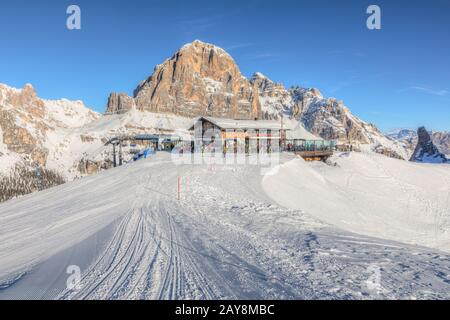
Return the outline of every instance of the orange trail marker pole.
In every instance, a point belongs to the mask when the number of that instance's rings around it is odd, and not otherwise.
[[[182,177],[178,176],[178,200],[180,200],[181,183],[181,178]]]

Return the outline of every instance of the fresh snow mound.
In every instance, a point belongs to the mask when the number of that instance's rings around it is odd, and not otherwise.
[[[450,251],[450,179],[450,165],[432,165],[411,163],[370,153],[342,153],[329,160],[336,165],[326,165],[322,163],[306,163],[298,158],[280,166],[278,174],[265,176],[263,185],[267,193],[280,204],[295,209],[300,209],[321,220],[347,230],[357,233],[432,247]]]

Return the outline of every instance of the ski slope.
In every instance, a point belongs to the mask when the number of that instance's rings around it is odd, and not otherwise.
[[[295,209],[276,204],[281,201],[279,193],[267,194],[267,187],[279,188],[277,182],[284,179],[287,169],[308,166],[304,178],[310,179],[312,188],[321,191],[317,184],[326,184],[327,168],[300,162],[290,155],[282,155],[282,166],[270,176],[263,177],[259,166],[209,166],[175,165],[167,153],[158,153],[155,157],[108,171],[0,205],[0,299],[297,299],[353,299],[404,298],[409,299],[450,298],[450,255],[439,250],[349,232],[317,218],[318,214],[306,201],[304,207],[297,201]],[[82,273],[80,287],[71,291],[66,288],[68,266],[78,265]],[[332,169],[347,173],[345,165],[351,165],[351,156]],[[178,178],[181,177],[181,199],[177,200]],[[377,269],[380,274],[376,286],[372,281]],[[333,214],[337,216],[344,214],[337,205]],[[292,178],[290,187],[297,186]],[[314,174],[319,181],[310,178]]]

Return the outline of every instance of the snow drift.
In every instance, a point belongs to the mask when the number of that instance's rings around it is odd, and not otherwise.
[[[300,209],[321,220],[347,230],[357,233],[432,247],[450,251],[450,165],[433,165],[410,163],[370,153],[343,153],[331,159],[334,165],[328,165],[321,163],[307,163],[300,159],[295,159],[280,166],[278,174],[265,176],[263,186],[268,195],[282,205],[291,208]]]

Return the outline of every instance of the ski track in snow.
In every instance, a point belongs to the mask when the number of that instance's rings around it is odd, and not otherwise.
[[[407,299],[450,298],[450,255],[436,250],[346,232],[321,222],[300,210],[288,209],[275,204],[263,191],[259,167],[185,166],[175,166],[164,152],[155,158],[119,168],[51,190],[0,205],[0,220],[3,224],[1,237],[5,240],[20,238],[23,229],[24,243],[0,245],[0,261],[4,258],[6,263],[0,265],[0,298],[37,298],[60,299],[354,299],[403,298]],[[50,201],[49,196],[60,213],[41,217],[46,223],[38,224],[42,230],[29,231],[39,218],[37,209],[29,206],[30,201]],[[79,290],[65,290],[66,269],[69,264],[84,266]],[[374,266],[380,270],[380,286],[375,289],[368,284]],[[103,211],[85,211],[88,202],[99,202],[107,208]],[[67,193],[85,192],[75,202],[65,206]],[[43,248],[35,255],[26,246],[41,240]],[[51,238],[55,229],[65,221],[70,230],[58,229],[59,238]],[[178,174],[182,180],[181,201],[177,201],[177,184]],[[30,282],[39,289],[31,294],[24,289]],[[30,262],[24,268],[21,263],[27,254]],[[96,181],[96,188],[107,188],[103,193],[91,188]],[[100,236],[99,230],[111,229]],[[95,219],[95,214],[108,219]],[[83,229],[80,239],[74,240]],[[64,246],[58,244],[65,241],[69,244]],[[352,185],[350,176],[346,185]]]

